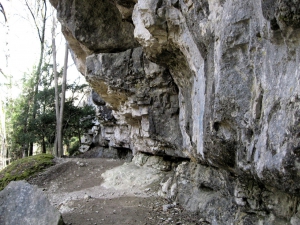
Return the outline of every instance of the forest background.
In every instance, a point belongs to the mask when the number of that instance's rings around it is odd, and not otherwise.
[[[39,153],[50,153],[59,157],[65,154],[73,154],[80,145],[80,137],[91,128],[94,114],[94,108],[86,103],[89,89],[83,77],[77,70],[72,60],[68,60],[70,54],[56,18],[55,11],[47,0],[0,0],[0,7],[0,117],[0,144],[1,148],[0,155],[0,169],[13,160]],[[63,81],[64,75],[68,77],[64,88]],[[58,138],[60,128],[62,132],[62,139]],[[59,144],[63,146],[60,150]]]

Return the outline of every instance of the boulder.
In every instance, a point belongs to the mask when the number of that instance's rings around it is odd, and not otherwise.
[[[24,181],[13,181],[2,191],[0,193],[0,224],[3,225],[64,225],[61,215],[55,207],[51,205],[48,199],[44,193],[35,186],[33,186]]]

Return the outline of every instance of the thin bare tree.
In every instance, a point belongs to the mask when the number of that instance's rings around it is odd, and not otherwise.
[[[57,137],[58,143],[58,151],[59,151],[61,156],[63,156],[63,117],[65,101],[66,87],[67,74],[68,62],[68,45],[66,42],[65,47],[64,65],[63,72],[62,89],[60,103],[60,112],[59,116],[58,133],[58,139]]]
[[[1,98],[3,93],[1,93],[0,100],[0,147],[1,149],[0,153],[1,161],[0,166],[0,170],[4,167],[6,166],[8,157],[6,138],[6,125],[5,123],[6,119],[5,110],[4,110],[2,101],[3,99]],[[0,12],[3,14],[4,18],[7,27],[8,29],[7,21],[7,17],[3,6],[0,2]],[[2,81],[7,79],[8,77],[2,70],[0,67],[0,74],[1,74],[0,78]],[[6,66],[8,66],[8,62],[7,64],[8,59],[8,55],[6,55]]]
[[[47,11],[47,1],[45,0],[40,0],[36,1],[36,3],[35,7],[34,7],[30,5],[28,0],[25,0],[25,4],[29,11],[34,23],[39,38],[40,44],[40,52],[38,65],[35,74],[35,83],[34,90],[33,103],[33,107],[32,114],[33,120],[35,120],[37,111],[37,99],[39,83],[42,71],[42,66],[44,57],[45,47],[45,35],[46,31]],[[33,155],[33,144],[31,141],[29,151],[29,155]],[[39,20],[41,20],[41,25],[38,24],[40,24]]]
[[[58,81],[58,74],[57,70],[56,53],[56,48],[55,37],[55,33],[56,23],[54,15],[53,15],[52,34],[52,47],[53,65],[53,69],[55,84],[55,101],[56,119],[56,133],[54,147],[54,154],[56,157],[60,157],[60,152],[58,149],[58,133],[59,115],[59,100]]]
[[[0,11],[3,15],[5,20],[6,23],[7,21],[7,19],[5,11],[3,6],[0,2]]]
[[[55,32],[56,22],[54,17],[53,15],[52,36],[52,44],[53,64],[53,68],[55,83],[55,97],[56,119],[56,134],[54,148],[54,155],[58,157],[64,156],[63,155],[63,123],[63,117],[65,101],[66,85],[67,76],[68,60],[68,46],[66,42],[65,49],[64,65],[63,72],[63,76],[61,94],[59,94],[58,85],[58,76],[56,62],[56,51],[55,36]]]

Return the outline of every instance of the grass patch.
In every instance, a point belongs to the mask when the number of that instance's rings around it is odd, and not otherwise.
[[[23,180],[28,178],[36,173],[41,171],[48,167],[52,166],[54,164],[53,160],[53,156],[49,154],[39,154],[37,155],[36,155],[24,158],[14,161],[9,165],[7,167],[0,171],[0,191],[4,189],[9,183],[11,181]]]

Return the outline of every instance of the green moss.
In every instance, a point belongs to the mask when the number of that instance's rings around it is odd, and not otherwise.
[[[9,165],[7,167],[0,171],[0,190],[2,190],[8,185],[10,181],[23,180],[28,178],[36,173],[41,171],[44,169],[53,165],[53,156],[49,154],[39,154],[37,155],[24,158],[14,161]]]

